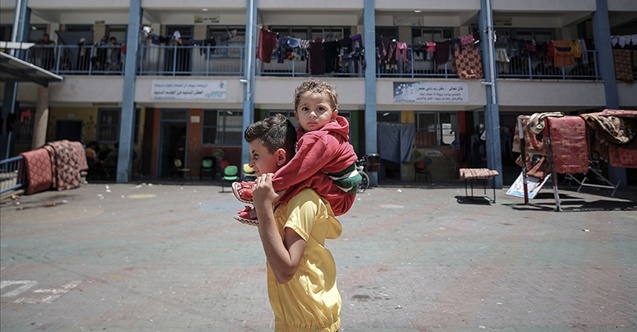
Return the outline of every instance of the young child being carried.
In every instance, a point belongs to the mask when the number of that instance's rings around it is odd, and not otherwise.
[[[296,153],[289,163],[275,173],[272,181],[275,190],[282,193],[278,202],[285,202],[305,188],[312,188],[322,197],[329,202],[335,215],[339,216],[349,211],[355,199],[358,184],[361,180],[361,176],[356,169],[357,156],[352,146],[349,142],[349,124],[345,118],[338,115],[338,94],[333,86],[315,79],[309,79],[296,88],[294,100],[294,115],[300,126],[297,131],[298,140]],[[253,182],[234,182],[232,188],[237,199],[251,205]],[[256,214],[249,205],[234,218],[240,221],[249,223],[255,219]]]

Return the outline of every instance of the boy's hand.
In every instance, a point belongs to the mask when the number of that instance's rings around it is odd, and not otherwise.
[[[274,190],[272,183],[272,173],[267,173],[260,176],[256,178],[253,193],[253,202],[256,210],[262,209],[266,209],[271,210],[274,203],[278,200],[279,196]]]

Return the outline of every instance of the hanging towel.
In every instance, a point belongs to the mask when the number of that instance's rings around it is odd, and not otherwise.
[[[262,61],[266,63],[271,63],[272,54],[277,45],[276,33],[271,32],[265,28],[261,28],[260,31],[258,42],[257,52],[256,57]]]

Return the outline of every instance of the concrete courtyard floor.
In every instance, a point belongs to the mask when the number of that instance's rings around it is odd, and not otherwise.
[[[637,190],[627,189],[610,198],[606,191],[579,192],[560,189],[564,212],[556,212],[552,191],[546,188],[528,205],[498,189],[496,203],[465,198],[465,187],[414,187],[395,186],[373,188],[360,195],[351,211],[340,218],[344,229],[342,236],[325,244],[335,257],[342,300],[342,331],[637,331]],[[1,331],[272,331],[273,319],[266,292],[265,259],[256,228],[235,222],[231,217],[242,206],[226,188],[224,193],[219,185],[87,184],[69,191],[52,191],[2,200],[0,212]]]

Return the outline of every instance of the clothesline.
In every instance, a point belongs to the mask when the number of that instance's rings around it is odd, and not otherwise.
[[[611,35],[611,43],[613,47],[618,47],[618,46],[622,48],[628,46],[637,46],[637,34],[634,34],[630,35]]]

